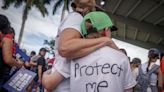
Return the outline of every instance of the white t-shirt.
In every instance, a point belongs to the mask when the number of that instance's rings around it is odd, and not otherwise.
[[[157,74],[153,73],[152,73],[150,77],[150,85],[156,86],[157,82]],[[142,64],[141,70],[142,68],[143,73],[147,73],[146,68],[147,70],[148,62],[143,63],[145,64]],[[155,63],[151,63],[149,67],[149,71],[150,70]]]
[[[106,47],[101,48],[90,54],[84,57],[77,59],[73,60],[71,63],[71,81],[70,79],[71,87],[71,92],[122,92],[125,90],[123,89],[128,89],[134,87],[136,84],[136,82],[132,76],[132,74],[128,58],[122,53],[118,51],[106,46]]]
[[[139,73],[139,68],[137,66],[133,71],[132,69],[132,74],[134,79],[136,80]]]
[[[80,26],[83,18],[79,13],[75,12],[72,12],[68,14],[68,15],[63,21],[59,27],[57,35],[55,41],[56,41],[55,44],[56,51],[55,52],[55,57],[56,61],[53,66],[52,71],[53,73],[55,69],[66,78],[68,79],[66,79],[60,83],[58,87],[56,89],[55,88],[53,92],[70,92],[69,78],[70,76],[70,63],[71,62],[67,61],[67,59],[59,55],[58,50],[58,43],[59,37],[61,32],[65,30],[64,29],[68,28],[72,28],[75,29],[80,32],[80,28],[81,30]]]

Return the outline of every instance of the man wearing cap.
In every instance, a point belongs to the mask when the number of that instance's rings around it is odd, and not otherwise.
[[[44,71],[46,71],[46,64],[45,55],[47,50],[45,48],[41,48],[39,51],[39,55],[41,56],[37,59],[37,74],[38,80],[40,91],[41,92],[43,92],[44,88],[43,90],[42,83],[42,76]]]
[[[94,51],[99,48],[103,47],[104,46],[109,46],[114,43],[113,42],[109,37],[104,37],[93,39],[82,39],[81,33],[80,29],[81,31],[80,25],[82,21],[84,15],[91,11],[95,9],[96,3],[95,5],[95,0],[74,0],[73,4],[72,5],[74,12],[68,14],[68,15],[65,19],[61,24],[59,28],[58,33],[56,39],[56,49],[55,56],[56,62],[53,68],[52,67],[52,71],[49,75],[47,71],[45,74],[46,75],[48,79],[51,76],[55,75],[67,78],[64,80],[69,80],[70,72],[70,62],[68,62],[72,59],[82,57]],[[58,83],[63,79],[57,79],[57,81],[53,82],[52,80],[56,80],[54,79],[57,77],[53,77],[53,79],[50,81],[46,83],[45,88],[50,89],[51,89],[56,86],[57,82]],[[60,87],[66,87],[64,86],[59,86],[62,85],[69,85],[69,81],[64,81],[57,87],[56,92],[58,92],[58,88],[62,89]],[[63,90],[61,91],[60,89],[60,92],[68,92],[63,88]],[[61,73],[62,75],[62,76],[60,75]],[[117,48],[116,46],[115,48]],[[55,82],[56,84],[54,84]],[[64,90],[66,91],[63,91]]]

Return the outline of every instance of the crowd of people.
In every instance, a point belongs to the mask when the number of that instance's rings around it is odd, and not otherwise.
[[[113,23],[110,18],[105,12],[95,10],[101,10],[101,8],[97,6],[95,0],[74,0],[71,5],[73,9],[73,12],[69,13],[59,27],[58,33],[55,39],[55,54],[53,58],[45,59],[45,55],[47,50],[41,47],[37,56],[35,51],[31,51],[30,58],[28,62],[24,62],[15,56],[15,45],[14,39],[15,33],[13,28],[12,28],[8,19],[6,16],[0,14],[0,92],[8,92],[3,86],[11,77],[17,70],[23,67],[37,74],[35,77],[25,90],[25,92],[36,92],[38,88],[40,92],[45,92],[49,91],[56,92],[162,92],[164,84],[164,78],[164,56],[158,49],[154,48],[149,49],[148,56],[147,54],[148,60],[142,61],[137,57],[130,60],[125,49],[118,47],[112,39],[111,34],[113,31],[117,31],[117,27]],[[156,60],[161,60],[160,65],[156,64]],[[17,69],[13,69],[14,66]]]
[[[25,68],[31,71],[36,73],[37,74],[33,81],[30,84],[27,88],[26,90],[27,92],[31,92],[35,85],[39,87],[42,91],[43,90],[43,86],[42,88],[41,84],[43,72],[47,70],[48,68],[53,67],[48,65],[49,61],[52,63],[53,63],[52,58],[50,59],[45,59],[45,55],[47,50],[45,48],[41,48],[38,55],[37,56],[35,51],[31,51],[30,55],[28,56],[30,57],[28,61],[24,61],[21,57],[21,56],[16,53],[16,44],[14,39],[15,33],[14,29],[12,28],[8,19],[5,15],[1,15],[0,13],[0,92],[8,92],[3,86],[17,71],[21,68]]]

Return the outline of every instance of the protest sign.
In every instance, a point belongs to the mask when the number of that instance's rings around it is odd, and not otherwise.
[[[24,92],[27,86],[29,85],[36,75],[37,74],[33,72],[26,69],[21,68],[21,69],[14,74],[4,85],[3,87],[9,91],[12,92]]]

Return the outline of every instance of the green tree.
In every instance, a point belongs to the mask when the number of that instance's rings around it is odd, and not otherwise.
[[[51,41],[46,40],[45,39],[43,44],[48,46],[49,47],[44,47],[47,49],[48,53],[53,54],[54,56],[55,52],[54,54],[55,47],[54,49],[55,45],[55,40],[53,39],[49,40]]]
[[[53,10],[53,14],[55,14],[58,8],[61,7],[62,4],[65,4],[63,6],[61,18],[61,22],[63,20],[65,15],[65,11],[69,11],[69,5],[71,1],[72,0],[58,0],[54,5]]]
[[[31,8],[34,6],[40,11],[43,17],[45,17],[46,13],[48,16],[48,12],[46,8],[45,9],[45,4],[50,4],[50,1],[52,0],[3,0],[3,4],[2,9],[8,9],[8,8],[11,4],[15,4],[13,5],[17,8],[21,6],[22,5],[24,5],[23,13],[22,18],[22,22],[19,36],[18,41],[19,46],[21,43],[24,31],[25,24],[28,16],[28,14]]]

